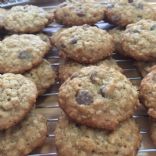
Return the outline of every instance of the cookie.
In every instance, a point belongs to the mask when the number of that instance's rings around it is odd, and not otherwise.
[[[4,18],[7,12],[7,10],[2,8],[0,8],[0,29],[4,27]]]
[[[143,104],[147,107],[148,111],[148,114],[154,118],[156,118],[156,82],[155,84],[156,80],[156,69],[154,70],[153,70],[148,74],[147,74],[141,82],[140,89],[140,98]]]
[[[122,39],[121,37],[122,33],[124,30],[119,28],[113,28],[115,29],[111,29],[108,31],[111,36],[112,34],[113,40],[114,38],[115,48],[115,52],[119,53],[123,55],[125,55],[125,54],[122,47],[121,43]]]
[[[105,6],[104,8],[101,4],[97,3],[89,2],[91,3],[83,2],[85,3],[77,2],[75,1],[74,3],[66,2],[63,3],[58,6],[54,12],[54,15],[56,22],[69,26],[80,25],[87,24],[91,25],[94,24],[99,21],[104,19],[105,13]]]
[[[28,78],[33,81],[36,85],[37,86],[38,94],[41,95],[53,84],[55,83],[56,74],[54,70],[51,66],[51,65],[48,61],[44,59],[42,63],[36,67],[25,73],[24,72],[24,76]]]
[[[127,55],[137,60],[144,61],[148,61],[152,60],[155,61],[156,57],[156,49],[155,45],[156,41],[156,34],[155,36],[156,30],[156,21],[148,20],[142,20],[138,22],[137,23],[128,25],[126,29],[127,30],[122,33],[122,45],[123,49],[126,54]]]
[[[149,72],[155,68],[156,68],[155,64],[156,66],[156,62],[136,62],[135,64],[141,74],[142,77],[145,77]]]
[[[24,34],[20,35],[12,35],[6,38],[0,42],[0,73],[12,72],[13,73],[22,73],[41,63],[43,56],[48,52],[49,48],[46,42],[42,41],[38,36],[29,34]]]
[[[20,124],[7,130],[3,131],[0,132],[0,150],[1,156],[17,156],[28,155],[33,150],[37,147],[42,145],[44,142],[46,138],[47,132],[47,122],[44,116],[36,113],[37,112],[31,112],[27,117],[27,118],[23,120]]]
[[[151,120],[150,125],[151,123],[150,128],[150,136],[155,146],[156,146],[156,121],[155,120]]]
[[[82,67],[86,67],[88,65],[80,64],[71,60],[67,60],[59,66],[59,72],[58,70],[59,76],[59,80],[62,82],[66,80],[68,78],[75,72],[79,71]],[[114,59],[110,58],[104,60],[94,65],[106,66],[114,68],[117,70],[120,70],[118,71],[123,72],[123,70],[119,67]]]
[[[14,74],[9,73],[1,75],[0,76],[0,91],[1,95],[0,100],[1,98],[0,107],[0,130],[9,128],[10,127],[15,125],[21,121],[32,108],[34,105],[36,101],[37,96],[37,92],[36,85],[31,81],[23,76],[19,74]]]
[[[40,32],[45,26],[49,24],[50,17],[49,16],[48,12],[47,12],[41,8],[36,6],[30,5],[26,5],[22,6],[15,6],[10,9],[4,19],[4,23],[5,29],[6,29],[12,32],[21,33],[31,33]]]
[[[103,59],[111,55],[114,50],[114,42],[112,36],[104,30],[100,29],[96,27],[92,27],[88,25],[85,25],[81,26],[73,26],[73,27],[62,30],[60,33],[57,33],[58,36],[54,35],[54,40],[52,36],[52,42],[61,52],[61,56],[67,58],[69,58],[76,61],[80,63],[84,63],[88,64],[93,63],[97,63],[98,61]]]
[[[117,25],[123,27],[127,26],[128,24],[135,23],[141,20],[142,19],[149,19],[154,20],[156,19],[155,14],[156,13],[154,8],[149,4],[144,2],[134,2],[132,3],[113,3],[109,5],[108,6],[106,12],[106,21],[110,22],[109,23]]]
[[[91,67],[86,67],[75,73],[68,79],[62,84],[59,90],[59,105],[69,117],[76,122],[90,127],[106,129],[110,130],[114,130],[119,124],[121,122],[132,116],[138,104],[138,94],[136,89],[126,77],[117,70],[112,68],[108,67],[89,66]]]
[[[105,130],[93,129],[83,126],[78,125],[70,121],[66,118],[63,118],[59,120],[59,121],[55,131],[55,142],[59,156],[136,156],[141,143],[141,135],[140,135],[138,126],[135,122],[134,120],[130,119],[120,124],[115,131],[111,131],[109,132]]]

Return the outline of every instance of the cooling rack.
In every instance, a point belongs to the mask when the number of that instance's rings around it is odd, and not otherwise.
[[[58,105],[57,99],[58,93],[58,89],[60,85],[59,81],[57,79],[56,82],[43,96],[39,97],[38,101],[37,102],[36,109],[47,117],[48,127],[48,133],[47,138],[45,144],[41,147],[32,152],[29,156],[57,156],[54,140],[55,137],[54,132],[61,110]],[[141,148],[139,149],[138,156],[156,156],[156,148],[152,143],[149,137],[149,126],[150,122],[147,115],[146,110],[142,107],[134,114],[133,119],[134,117],[140,127],[140,132],[143,138]],[[132,59],[124,57],[116,53],[113,53],[113,57],[119,65],[123,68],[124,72],[124,73],[130,80],[134,85],[139,86],[141,79],[142,79],[134,64],[135,63]],[[46,57],[46,59],[50,62],[52,67],[56,70],[57,70],[61,62],[57,49],[53,48]],[[49,35],[51,35],[63,27],[64,26],[54,23],[53,23],[43,30],[43,31]],[[100,22],[96,24],[96,26],[102,29],[109,29],[113,27],[113,26],[108,24],[103,21]],[[56,6],[48,6],[48,5],[42,8],[49,10],[56,8],[54,7]],[[153,0],[151,4],[155,4],[154,0]],[[0,5],[1,7],[1,2]]]

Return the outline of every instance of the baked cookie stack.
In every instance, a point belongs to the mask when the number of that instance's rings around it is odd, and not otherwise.
[[[114,40],[114,32],[109,32],[90,25],[102,19],[108,20],[108,12],[111,7],[102,4],[93,2],[93,1],[81,3],[74,1],[66,3],[63,3],[55,10],[54,15],[56,21],[67,26],[73,26],[62,29],[56,33],[51,37],[51,41],[54,46],[59,49],[60,55],[64,60],[59,69],[59,78],[63,83],[59,89],[58,101],[60,106],[64,112],[59,121],[55,131],[55,141],[58,153],[59,156],[106,156],[136,156],[141,142],[141,138],[138,126],[132,118],[133,114],[137,108],[139,103],[139,96],[137,90],[126,77],[122,74],[122,70],[111,57],[114,51],[118,48],[119,52],[123,47],[120,40],[116,36]],[[124,5],[129,5],[129,3],[123,2]],[[114,1],[111,5],[117,5]],[[120,32],[116,35],[120,36]],[[101,16],[98,16],[99,11]]]
[[[36,6],[28,5],[23,6],[16,6],[7,11],[2,9],[0,11],[0,28],[2,28],[9,32],[9,35],[3,36],[0,42],[0,91],[1,95],[0,100],[0,155],[3,156],[18,156],[27,155],[33,150],[37,147],[43,144],[46,138],[48,129],[47,126],[47,119],[43,115],[39,114],[34,109],[36,104],[36,100],[39,95],[41,95],[55,82],[56,74],[55,70],[52,68],[50,62],[44,59],[44,56],[48,53],[51,48],[51,44],[49,38],[44,34],[40,33],[42,29],[52,21],[52,18],[49,13],[40,8]],[[35,35],[32,33],[37,33]]]

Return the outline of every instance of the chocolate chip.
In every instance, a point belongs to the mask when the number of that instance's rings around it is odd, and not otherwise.
[[[86,15],[82,10],[81,12],[80,10],[75,13],[80,17],[84,17]]]
[[[142,15],[138,15],[137,18],[142,19],[143,18]]]
[[[132,0],[128,0],[129,3],[132,3],[134,1]]]
[[[76,37],[73,37],[70,41],[71,44],[76,44],[78,40]]]
[[[92,72],[90,76],[90,78],[91,82],[95,84],[96,82],[97,72]]]
[[[81,90],[77,93],[76,98],[76,102],[77,100],[78,104],[90,105],[92,102],[93,104],[93,97],[89,91],[87,90]]]
[[[140,33],[140,31],[136,29],[136,30],[131,31],[134,33]]]
[[[143,10],[144,6],[142,3],[139,3],[137,7],[142,10]]]
[[[66,47],[63,43],[59,46],[61,46],[61,48],[66,48]]]
[[[21,59],[31,59],[32,58],[32,54],[31,53],[26,51],[23,51],[19,53],[18,58]]]
[[[155,24],[151,26],[150,30],[156,30],[156,24]]]
[[[100,94],[104,97],[106,97],[106,87],[104,85],[100,87]]]

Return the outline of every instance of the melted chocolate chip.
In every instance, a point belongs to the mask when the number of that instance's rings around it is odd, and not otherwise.
[[[78,40],[77,38],[73,37],[70,41],[71,44],[76,44]]]
[[[86,14],[82,11],[80,10],[75,13],[80,17],[84,17]]]
[[[81,90],[77,93],[76,98],[76,102],[77,100],[78,104],[82,105],[80,104],[89,105],[92,103],[93,103],[93,97],[91,93],[87,90]]]
[[[151,30],[156,30],[156,24],[155,24],[151,26],[150,30],[153,31]]]
[[[136,29],[136,30],[131,31],[134,33],[140,33],[140,31]]]
[[[92,72],[90,76],[90,78],[91,82],[95,84],[96,82],[97,72]]]
[[[19,53],[18,58],[21,59],[31,59],[32,58],[32,54],[26,51],[23,51]]]
[[[106,87],[104,85],[100,87],[100,94],[104,97],[106,97]]]

